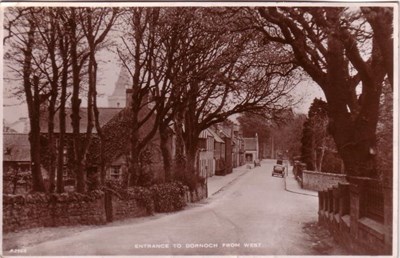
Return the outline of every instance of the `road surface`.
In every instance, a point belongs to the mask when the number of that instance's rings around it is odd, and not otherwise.
[[[182,211],[164,216],[147,219],[140,223],[133,223],[117,226],[97,228],[77,233],[68,237],[39,244],[31,247],[27,247],[25,255],[214,255],[311,255],[316,254],[308,235],[302,231],[304,223],[317,221],[318,197],[301,195],[285,191],[284,186],[284,179],[271,176],[273,161],[269,160],[263,162],[261,167],[257,167],[242,176],[223,190],[201,203],[193,205]]]

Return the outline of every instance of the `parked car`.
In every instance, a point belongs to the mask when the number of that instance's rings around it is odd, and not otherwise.
[[[272,176],[279,176],[283,178],[285,174],[285,166],[281,164],[277,164],[273,166]]]

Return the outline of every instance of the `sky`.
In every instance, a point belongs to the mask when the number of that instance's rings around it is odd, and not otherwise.
[[[120,71],[120,63],[116,54],[112,51],[105,49],[98,53],[99,64],[98,81],[98,103],[99,107],[107,107],[108,104],[107,97],[112,94]],[[28,115],[26,103],[23,103],[10,93],[10,89],[17,86],[17,81],[10,80],[6,82],[2,80],[3,88],[3,117],[8,124],[18,120],[21,117],[27,117]],[[310,79],[302,82],[296,86],[292,93],[295,100],[300,102],[294,107],[294,111],[298,113],[307,113],[310,105],[314,98],[324,98],[323,93],[319,86]],[[7,72],[6,67],[4,67],[4,78],[11,77]]]
[[[120,70],[120,66],[118,65],[118,61],[112,58],[108,58],[99,64],[98,92],[99,96],[98,101],[98,105],[102,107],[107,107],[108,103],[107,96],[111,95],[114,89]],[[295,113],[307,113],[310,106],[314,98],[324,98],[322,90],[311,80],[300,82],[300,84],[293,90],[293,96],[295,100],[299,100],[299,103],[294,107]],[[26,103],[20,104],[20,100],[18,100],[7,91],[10,85],[4,85],[3,98],[3,117],[9,124],[17,120],[21,117],[28,117]]]

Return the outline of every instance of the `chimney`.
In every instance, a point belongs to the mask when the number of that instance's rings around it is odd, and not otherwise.
[[[133,89],[126,89],[126,107],[130,107],[132,104],[132,99]]]

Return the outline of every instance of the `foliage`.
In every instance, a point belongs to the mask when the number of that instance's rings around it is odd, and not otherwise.
[[[341,159],[337,157],[337,151],[332,137],[328,132],[328,125],[329,121],[328,114],[328,106],[326,102],[320,99],[315,99],[309,108],[308,117],[303,126],[303,133],[301,141],[302,145],[301,150],[301,160],[305,163],[308,170],[314,170],[333,173],[341,173]]]
[[[187,204],[184,198],[185,194],[185,189],[184,185],[180,182],[175,181],[173,182],[161,184],[157,184],[150,187],[142,187],[138,186],[126,188],[123,185],[119,180],[108,180],[106,184],[103,188],[103,190],[112,192],[122,199],[135,199],[143,205],[145,206],[149,213],[158,212],[167,212],[176,211],[181,209]]]
[[[184,199],[185,193],[185,189],[183,184],[179,182],[169,182],[171,183],[160,184],[152,186],[149,190],[152,192],[155,206],[155,212],[169,212],[181,210],[186,204],[185,197]]]
[[[152,193],[150,189],[145,187],[136,186],[134,187],[126,188],[120,180],[107,180],[105,184],[102,189],[106,191],[110,191],[117,195],[119,198],[127,200],[129,199],[133,199],[137,200],[140,204],[144,206],[148,212],[150,214],[154,213],[154,202]]]
[[[274,149],[283,153],[291,160],[295,157],[300,155],[301,141],[301,132],[302,126],[305,120],[305,116],[301,114],[287,114],[284,121],[277,124],[275,123],[270,126],[270,130],[271,138],[273,138]]]
[[[377,159],[377,164],[379,175],[381,178],[385,176],[391,179],[393,168],[393,91],[389,87],[391,85],[385,84],[381,98],[381,106],[378,126],[377,129],[377,138],[378,136],[377,145],[378,154]]]
[[[3,170],[3,193],[9,193],[16,194],[17,189],[18,185],[23,185],[25,189],[30,189],[31,187],[31,181],[32,177],[30,171],[26,172],[18,171],[18,170],[14,168],[10,168],[6,170]]]
[[[196,189],[199,185],[204,185],[205,183],[205,178],[202,177],[192,172],[185,169],[180,169],[175,171],[173,179],[189,187],[189,190],[192,191]]]
[[[255,27],[261,32],[267,42],[274,42],[280,45],[282,49],[289,49],[293,57],[293,62],[302,68],[323,90],[329,105],[330,130],[348,175],[376,177],[376,130],[379,114],[379,100],[383,82],[386,77],[392,82],[393,68],[393,7],[363,7],[359,8],[337,7],[265,7],[259,7],[256,12],[249,8],[248,12],[253,15],[244,23],[246,28]]]

